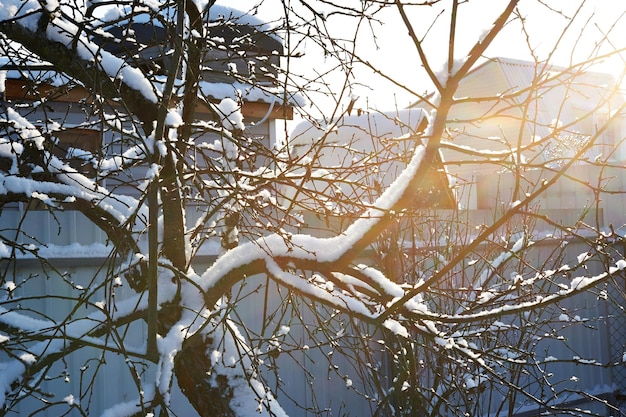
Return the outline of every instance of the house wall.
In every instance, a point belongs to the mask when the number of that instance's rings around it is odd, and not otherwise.
[[[20,311],[28,316],[62,319],[70,314],[73,320],[94,311],[93,306],[78,307],[74,313],[75,301],[70,296],[77,297],[81,291],[94,291],[96,301],[100,295],[104,300],[107,292],[100,287],[103,275],[113,265],[108,258],[110,250],[106,234],[79,212],[68,208],[50,213],[41,202],[5,204],[0,212],[0,235],[26,245],[33,244],[40,248],[38,253],[50,263],[45,268],[30,254],[17,251],[17,261],[0,258],[0,283],[15,282],[18,287],[14,296],[28,295],[32,301],[22,303]],[[99,358],[99,350],[85,347],[71,355],[51,371],[51,375],[60,374],[59,379],[44,383],[44,388],[64,395],[54,398],[60,405],[51,407],[44,414],[53,417],[63,414],[60,409],[68,405],[62,400],[66,393],[79,397],[81,380],[85,381],[98,370],[94,395],[82,400],[90,403],[91,415],[100,415],[106,408],[119,401],[132,401],[137,394],[132,372],[154,374],[154,368],[133,370],[120,354],[111,353]],[[92,129],[98,134],[99,149],[106,157],[108,145],[116,148],[110,152],[118,152],[130,142],[120,141],[121,133],[104,129],[106,133],[100,135],[101,124],[91,105],[64,100],[47,102],[35,107],[17,105],[19,98],[10,103],[37,127],[58,123],[66,127],[79,126]],[[268,148],[277,121],[265,114],[245,118],[246,134],[261,145]],[[140,349],[145,342],[146,328],[140,324],[120,329],[129,347]],[[134,187],[121,185],[125,178],[100,180],[100,184],[123,195],[137,195],[138,191]],[[24,401],[15,409],[21,415],[28,415],[42,405],[34,401]],[[145,168],[137,167],[132,170],[134,184],[145,176]],[[217,135],[198,138],[196,142],[220,140]],[[131,292],[117,289],[117,299],[122,299]],[[192,206],[187,221],[192,223],[195,214]],[[180,394],[175,401],[185,403],[184,395]],[[265,164],[266,160],[259,158],[254,163]],[[3,307],[11,309],[11,304],[3,301]],[[215,255],[213,245],[208,251],[209,255]],[[80,147],[82,138],[78,137],[75,144]],[[130,127],[122,119],[119,126]],[[205,251],[199,259],[208,259]],[[65,381],[64,372],[69,373],[68,382]],[[194,415],[191,411],[181,415]],[[28,103],[36,97],[28,97]],[[70,416],[79,414],[71,411]],[[0,355],[0,361],[7,358]]]
[[[354,368],[354,352],[349,348],[350,343],[366,343],[374,337],[367,337],[367,333],[375,330],[360,326],[364,334],[356,335],[351,330],[351,325],[345,316],[337,315],[335,311],[296,294],[289,294],[284,287],[280,288],[265,276],[252,276],[233,288],[232,295],[240,298],[231,317],[236,323],[241,324],[252,345],[260,352],[267,352],[271,347],[267,340],[261,341],[259,334],[267,337],[274,333],[284,324],[290,328],[285,338],[277,337],[279,352],[274,359],[263,354],[264,364],[259,367],[273,393],[289,416],[315,417],[320,416],[372,416],[376,404],[363,396],[364,387]],[[371,352],[373,359],[372,367],[380,366],[384,355]],[[274,360],[278,369],[273,368]]]
[[[532,356],[526,359],[530,363],[536,362],[536,367],[529,367],[530,374],[537,378],[554,384],[554,389],[550,390],[522,375],[518,383],[523,387],[528,382],[527,390],[538,398],[547,401],[552,405],[575,403],[582,409],[595,409],[600,411],[600,415],[612,415],[613,412],[572,392],[581,390],[589,394],[609,399],[613,405],[619,404],[613,396],[613,392],[623,392],[626,388],[626,379],[619,375],[626,340],[623,331],[614,331],[625,327],[626,317],[623,311],[618,311],[619,295],[624,284],[623,277],[617,277],[615,281],[611,280],[599,286],[597,292],[584,292],[528,316],[538,323],[544,323],[536,329],[537,337],[528,340]],[[534,259],[538,264],[551,259],[561,242],[556,239],[541,242],[529,253],[526,259]],[[588,243],[582,240],[570,240],[562,264],[576,264],[576,255],[588,251]],[[519,395],[516,399],[516,414],[522,415],[532,409],[536,413],[539,408],[528,398]],[[603,273],[605,266],[599,261],[591,261],[583,273],[593,276]],[[536,284],[543,286],[563,284],[570,285],[569,279],[555,277],[555,283]],[[609,300],[599,296],[601,290],[605,290]],[[599,366],[605,363],[616,365],[607,367]],[[491,398],[496,405],[499,399]],[[580,365],[584,363],[597,365]]]
[[[561,211],[562,215],[552,215],[550,219],[564,225],[576,224],[578,219],[571,216],[577,216],[586,223],[604,230],[610,225],[620,229],[626,220],[626,208],[623,203],[626,184],[622,167],[618,166],[603,167],[590,165],[576,165],[569,169],[567,175],[559,178],[555,184],[539,195],[530,208],[545,212],[557,213]],[[515,173],[505,172],[494,175],[485,175],[477,177],[475,191],[478,199],[477,204],[480,209],[491,210],[500,208],[505,209],[515,202],[523,200],[526,194],[535,192],[545,179],[551,179],[555,173],[550,171],[530,170],[521,173],[519,177]],[[519,195],[511,195],[516,188],[516,182],[519,187]],[[601,196],[596,195],[595,188],[604,190]]]

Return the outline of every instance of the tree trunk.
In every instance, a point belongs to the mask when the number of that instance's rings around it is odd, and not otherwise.
[[[198,335],[187,340],[183,351],[179,353],[175,366],[175,372],[180,388],[201,417],[235,417],[235,413],[230,406],[230,401],[233,396],[233,391],[226,376],[212,373],[212,364],[207,352],[212,340],[205,339],[203,335]]]

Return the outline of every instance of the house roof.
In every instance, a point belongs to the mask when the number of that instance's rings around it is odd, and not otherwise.
[[[573,70],[568,71],[567,67],[541,63],[536,63],[528,61],[504,57],[496,57],[494,58],[486,59],[469,71],[464,80],[461,81],[461,86],[469,79],[480,76],[481,73],[492,71],[496,68],[503,78],[506,84],[505,91],[498,91],[498,93],[511,92],[517,89],[527,88],[540,79],[544,79],[551,74],[563,73],[563,77],[572,77],[583,80],[594,79],[593,88],[603,85],[610,86],[615,86],[615,79],[611,74],[580,69],[576,72]],[[409,106],[411,108],[420,107],[424,100],[419,100]],[[433,93],[426,96],[428,98],[432,97]]]
[[[147,11],[133,15],[132,22],[125,18],[124,9],[116,5],[97,7],[99,26],[91,40],[113,55],[123,55],[133,60],[132,65],[151,67],[158,61],[164,61],[168,55],[166,28]],[[275,33],[270,25],[251,15],[228,6],[214,5],[210,9],[210,18],[213,23],[208,26],[207,44],[209,49],[235,48],[233,55],[244,64],[252,59],[247,54],[257,57],[269,56],[273,61],[266,64],[270,73],[272,67],[278,64],[278,58],[283,52],[282,40]],[[225,98],[231,98],[244,103],[246,117],[293,118],[293,106],[305,106],[306,100],[300,93],[287,91],[276,83],[259,80],[247,82],[244,77],[215,77],[222,69],[217,68],[206,71],[206,77],[200,83],[200,92],[210,101],[219,101]],[[87,97],[88,93],[65,75],[57,72],[51,63],[43,62],[17,43],[3,40],[7,50],[11,50],[12,58],[0,57],[0,71],[6,70],[6,79],[12,84],[6,96],[10,99],[39,99],[43,91],[52,91],[54,87],[61,87],[64,91],[75,90],[72,95],[65,97],[56,93],[54,99],[61,101],[72,101],[74,96]],[[153,84],[157,90],[164,84],[165,75],[153,74]],[[210,58],[223,65],[227,65],[229,57]],[[40,87],[34,88],[26,84],[34,80]],[[167,15],[169,11],[163,9],[160,13]],[[115,24],[108,25],[109,20]]]
[[[611,74],[597,71],[592,71],[586,68],[576,67],[566,67],[544,63],[538,63],[508,58],[499,57],[485,61],[473,69],[467,74],[466,78],[475,77],[493,67],[498,69],[506,84],[506,90],[498,93],[509,93],[535,86],[540,93],[550,92],[558,88],[567,88],[569,100],[572,94],[581,96],[577,98],[599,99],[607,91],[611,91],[616,85],[615,77]],[[622,96],[616,95],[616,99],[620,105],[623,101]],[[527,96],[521,95],[518,101],[522,101]],[[588,104],[590,109],[592,104]]]
[[[456,96],[482,100],[460,101],[451,108],[448,121],[449,135],[445,140],[459,149],[464,148],[483,152],[483,157],[448,149],[442,150],[449,172],[463,179],[499,171],[502,167],[488,161],[489,151],[505,151],[530,144],[538,138],[549,138],[557,125],[565,126],[558,136],[565,137],[574,137],[594,134],[597,117],[610,115],[624,102],[624,98],[615,92],[616,80],[609,74],[585,70],[585,68],[568,68],[507,58],[495,58],[484,61],[469,72],[460,82]],[[545,161],[553,158],[546,150],[554,142],[549,140],[533,147],[522,155],[528,160]],[[416,102],[412,106],[430,108],[426,102]],[[472,163],[472,160],[482,161],[487,163]]]
[[[131,52],[145,47],[163,45],[168,37],[167,31],[159,21],[152,19],[137,19],[125,24],[118,22],[104,31],[113,37],[107,36],[94,37],[94,41],[99,44],[106,50],[114,54]],[[219,39],[220,43],[227,45],[237,44],[237,49],[258,52],[283,54],[283,47],[282,40],[271,33],[267,33],[255,26],[239,22],[236,17],[234,21],[226,20],[222,16],[208,26],[206,36],[207,42],[211,47],[214,40]]]
[[[548,71],[561,72],[568,74],[573,74],[577,72],[583,73],[598,78],[602,78],[607,82],[615,82],[613,76],[607,73],[582,69],[573,69],[569,71],[567,67],[540,62],[538,63],[506,57],[495,57],[483,61],[469,72],[469,74],[480,71],[484,68],[491,65],[496,65],[500,67],[511,85],[528,86],[538,74]]]

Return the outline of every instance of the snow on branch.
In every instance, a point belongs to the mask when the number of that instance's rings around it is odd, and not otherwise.
[[[98,45],[91,41],[83,34],[75,23],[54,19],[48,26],[46,33],[49,39],[52,41],[58,42],[76,51],[78,57],[99,67],[112,79],[118,80],[134,90],[139,92],[149,101],[153,103],[157,103],[158,98],[155,90],[155,86],[145,77],[142,71],[129,65],[122,59],[103,49]]]
[[[85,23],[89,20],[84,16],[75,17],[82,11],[77,9],[70,14],[60,13],[58,4],[53,10],[37,1],[7,0],[0,8],[0,29],[8,38],[21,44],[44,61],[53,62],[57,71],[67,74],[89,88],[95,88],[93,93],[102,95],[106,99],[117,100],[121,97],[126,105],[149,127],[157,114],[156,107],[159,97],[158,87],[145,77],[141,70],[130,65],[122,59],[106,51],[89,39],[84,30]]]
[[[227,252],[216,261],[201,277],[200,285],[206,291],[216,285],[234,270],[258,261],[264,261],[268,256],[275,259],[280,258],[295,260],[314,261],[320,264],[329,264],[338,260],[349,250],[362,240],[363,236],[376,225],[390,209],[394,207],[403,194],[407,191],[408,186],[415,175],[424,155],[425,147],[421,145],[416,148],[415,153],[411,161],[403,171],[381,196],[352,224],[342,234],[329,238],[319,238],[308,235],[300,234],[291,235],[287,241],[283,235],[275,234],[260,238],[254,242],[246,243]]]
[[[474,322],[486,319],[495,319],[505,315],[517,314],[536,309],[540,309],[544,306],[549,306],[595,287],[600,283],[615,275],[622,273],[626,268],[626,260],[620,259],[614,265],[609,267],[608,271],[592,276],[582,276],[573,278],[568,286],[563,287],[560,291],[544,296],[537,296],[535,300],[502,305],[502,306],[494,308],[490,308],[487,304],[485,310],[480,311],[469,314],[437,314],[426,311],[415,311],[407,313],[419,318],[435,320],[444,323],[467,323]],[[570,270],[570,266],[565,265],[558,271],[563,272]],[[553,271],[543,272],[538,273],[539,275],[553,273]]]
[[[44,149],[43,145],[44,137],[34,125],[11,108],[6,108],[6,120],[12,132],[19,136],[22,141],[14,141],[9,138],[0,139],[0,157],[6,158],[13,161],[6,176],[0,173],[0,194],[10,194],[22,195],[26,198],[34,198],[39,199],[46,203],[53,204],[53,200],[49,199],[50,195],[62,196],[61,202],[71,203],[78,199],[91,203],[106,211],[121,224],[125,222],[129,217],[138,213],[146,217],[145,208],[139,206],[139,201],[131,196],[115,194],[83,175]],[[56,181],[39,181],[35,179],[19,175],[16,159],[24,152],[24,143],[32,142],[37,149],[45,154],[45,168],[50,173],[55,174]],[[44,167],[35,167],[35,169],[43,169]]]

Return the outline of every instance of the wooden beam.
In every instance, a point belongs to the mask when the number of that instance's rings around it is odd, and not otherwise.
[[[91,93],[83,87],[78,85],[73,87],[65,86],[56,87],[46,83],[35,85],[32,82],[21,79],[7,79],[5,83],[5,98],[11,100],[18,100],[35,101],[43,99],[56,102],[71,103],[76,103],[84,99],[89,103],[92,99]],[[280,119],[293,120],[293,107],[276,104],[270,109],[270,104],[263,102],[244,102],[242,108],[244,118],[259,119],[264,117],[269,113],[269,119]],[[200,105],[198,110],[202,113],[210,113],[206,106]]]
[[[11,100],[20,100],[35,101],[45,99],[52,101],[76,103],[82,100],[91,100],[91,93],[84,88],[80,86],[71,87],[67,86],[62,86],[56,87],[46,83],[35,85],[31,82],[20,79],[7,79],[5,83],[5,98]]]
[[[264,118],[270,109],[270,104],[263,102],[248,102],[244,101],[242,108],[243,117],[256,118]],[[286,106],[275,103],[269,114],[269,119],[278,119],[293,120],[293,106]]]
[[[265,117],[269,113],[269,119],[278,119],[293,120],[293,106],[287,106],[276,104],[270,109],[271,105],[269,103],[261,102],[250,102],[244,101],[242,108],[242,113],[244,118],[261,119]],[[198,112],[205,114],[213,114],[206,105],[202,103],[198,103]],[[213,104],[217,104],[220,100],[212,100]]]

